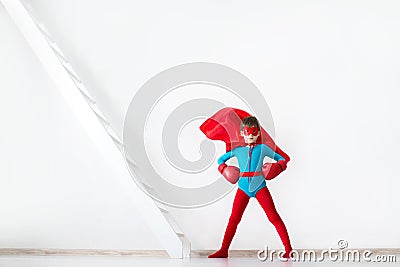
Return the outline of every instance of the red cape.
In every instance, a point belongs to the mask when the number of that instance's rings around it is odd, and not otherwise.
[[[226,143],[226,151],[229,151],[239,146],[244,146],[248,145],[244,142],[244,138],[240,134],[240,129],[241,121],[246,117],[251,116],[250,114],[243,110],[227,107],[220,110],[213,115],[209,118],[200,126],[200,130],[211,140],[218,140],[222,141]],[[280,155],[285,158],[286,162],[290,161],[290,157],[279,148],[275,143],[268,133],[260,126],[261,130],[261,134],[258,138],[256,143],[262,143],[268,146],[274,151]]]

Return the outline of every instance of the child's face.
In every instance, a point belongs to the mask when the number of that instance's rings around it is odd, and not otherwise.
[[[260,132],[256,126],[249,126],[245,125],[243,129],[242,131],[241,129],[241,136],[243,136],[246,143],[249,144],[255,143],[260,134]]]

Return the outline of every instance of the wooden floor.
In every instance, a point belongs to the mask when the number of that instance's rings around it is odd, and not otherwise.
[[[156,257],[163,257],[168,258],[168,254],[163,250],[112,250],[90,249],[41,249],[19,248],[0,248],[0,256],[121,256]],[[229,253],[230,257],[251,258],[257,255],[258,250],[230,250]],[[369,249],[376,255],[380,254],[391,255],[400,255],[400,249],[388,249],[385,248],[381,249]],[[214,250],[194,250],[190,253],[192,258],[206,257],[208,255],[214,252]],[[322,249],[313,249],[315,252],[320,253]],[[305,249],[297,249],[300,253]],[[366,250],[363,248],[359,248],[359,250]]]
[[[168,266],[172,267],[191,266],[207,267],[212,266],[221,267],[238,266],[236,267],[267,266],[292,267],[301,266],[319,266],[323,265],[336,266],[382,266],[383,263],[373,262],[334,262],[327,260],[320,262],[295,262],[291,261],[285,262],[281,262],[277,260],[272,262],[268,261],[263,262],[256,257],[257,251],[246,250],[234,251],[230,251],[230,257],[227,259],[208,259],[206,256],[212,251],[193,251],[190,259],[170,259],[164,251],[138,251],[130,250],[124,251],[102,250],[54,250],[45,249],[41,250],[35,249],[0,249],[0,266],[13,267],[83,267],[130,267],[141,266],[145,267],[156,266]],[[400,260],[400,249],[376,249],[372,250],[375,255],[396,255],[396,262],[386,263],[383,266],[399,266]]]
[[[388,263],[384,264],[380,263],[350,262],[289,262],[264,262],[260,261],[256,258],[247,258],[236,257],[225,259],[192,258],[188,259],[170,259],[166,257],[149,257],[127,256],[39,256],[0,256],[0,266],[9,267],[137,267],[157,267],[161,266],[172,267],[195,266],[202,267],[230,267],[228,266],[239,267],[266,266],[282,267],[311,266],[350,266],[354,267],[369,266],[398,266],[398,263]]]

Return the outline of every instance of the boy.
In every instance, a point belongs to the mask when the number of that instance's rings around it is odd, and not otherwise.
[[[246,145],[233,148],[218,159],[218,169],[227,180],[233,183],[238,179],[238,189],[235,196],[233,204],[232,211],[225,233],[221,247],[218,251],[208,256],[210,258],[224,258],[228,257],[228,250],[244,211],[251,197],[255,197],[258,201],[265,212],[269,220],[275,227],[285,248],[285,252],[283,257],[288,258],[289,254],[292,249],[286,227],[276,210],[271,196],[266,184],[265,179],[269,180],[274,178],[281,172],[286,169],[287,160],[283,157],[274,151],[268,146],[262,143],[257,142],[260,132],[260,126],[258,120],[252,116],[248,116],[243,119],[240,126],[240,134],[244,139]],[[225,162],[232,157],[237,157],[240,170],[240,174],[235,166],[227,166]],[[263,160],[265,156],[275,159],[276,163],[265,163],[263,166]]]

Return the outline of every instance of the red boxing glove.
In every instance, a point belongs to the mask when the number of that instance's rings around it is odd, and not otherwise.
[[[286,161],[282,160],[279,161],[275,163],[265,163],[262,167],[262,173],[265,179],[267,180],[271,180],[273,179],[283,171],[287,168]]]
[[[286,170],[287,166],[287,161],[285,160],[280,160],[276,162],[282,169],[282,171]]]
[[[218,168],[219,172],[222,174],[227,181],[233,184],[235,184],[238,180],[240,176],[240,170],[238,167],[232,166],[228,166],[224,163],[222,164],[220,164]]]
[[[222,174],[224,169],[227,167],[227,164],[223,163],[218,166],[218,171]]]

